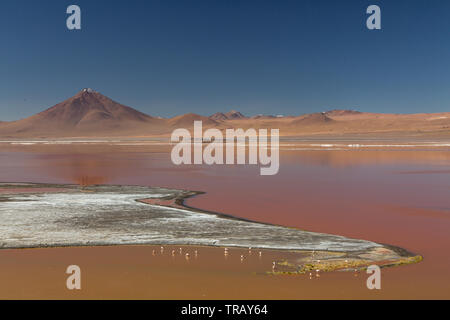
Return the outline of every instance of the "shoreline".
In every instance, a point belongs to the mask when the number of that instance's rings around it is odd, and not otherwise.
[[[371,247],[367,249],[354,251],[322,250],[314,250],[287,248],[253,247],[254,251],[272,251],[280,253],[291,253],[295,256],[275,262],[278,267],[267,274],[303,274],[313,271],[321,272],[363,270],[369,265],[376,264],[382,267],[389,267],[420,262],[423,257],[396,246],[378,243],[379,247]],[[156,198],[148,198],[134,199],[138,202],[154,206],[182,210],[204,214],[214,215],[220,218],[285,228],[302,231],[301,229],[265,223],[247,219],[243,219],[232,215],[199,209],[185,204],[186,199],[206,194],[206,192],[199,191],[177,190],[179,194]],[[227,247],[243,250],[248,247],[237,245],[209,245],[166,243],[136,243],[110,244],[90,242],[86,244],[40,245],[20,247],[2,246],[1,250],[10,250],[43,249],[96,247],[139,246],[156,247],[161,246],[195,248],[215,248],[222,250]],[[0,183],[0,195],[12,195],[4,191],[14,187],[14,194],[33,194],[46,193],[49,189],[53,191],[64,192],[72,191],[89,192],[89,189],[105,185],[80,186],[75,184],[19,183],[10,183]],[[143,187],[139,186],[106,185],[109,187]],[[26,192],[17,192],[22,186]]]

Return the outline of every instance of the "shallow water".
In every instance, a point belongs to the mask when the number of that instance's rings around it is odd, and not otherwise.
[[[450,298],[450,179],[450,150],[444,149],[385,150],[381,149],[361,150],[282,150],[280,154],[280,171],[278,175],[261,177],[257,166],[199,166],[177,167],[171,164],[169,148],[162,145],[150,146],[79,146],[0,146],[0,181],[25,181],[34,182],[131,184],[203,191],[208,193],[186,201],[189,205],[212,211],[221,212],[248,219],[298,228],[310,231],[328,233],[399,246],[423,256],[423,263],[391,269],[383,269],[383,289],[376,297],[401,298]],[[333,292],[337,283],[344,291],[347,281],[322,283],[316,297],[327,297],[327,292]]]

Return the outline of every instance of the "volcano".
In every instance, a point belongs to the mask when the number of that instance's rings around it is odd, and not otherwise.
[[[41,137],[52,136],[64,137],[68,136],[75,137],[91,136],[100,134],[104,136],[108,136],[127,135],[136,133],[153,133],[160,130],[164,123],[161,119],[150,116],[132,108],[118,103],[96,91],[87,88],[82,90],[72,97],[44,111],[30,117],[20,120],[3,124],[0,128],[0,134],[3,136],[14,136]]]

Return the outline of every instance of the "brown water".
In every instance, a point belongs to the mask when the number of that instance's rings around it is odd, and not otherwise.
[[[30,182],[132,184],[206,191],[207,194],[188,200],[189,205],[259,221],[301,228],[306,230],[336,234],[400,246],[423,256],[425,260],[419,264],[382,270],[383,289],[376,293],[365,289],[365,280],[342,275],[326,275],[313,285],[296,280],[258,278],[247,271],[239,274],[255,288],[241,291],[222,288],[229,277],[237,277],[235,271],[215,270],[213,264],[206,278],[211,279],[207,297],[227,298],[224,294],[241,293],[230,297],[264,298],[450,298],[450,152],[445,150],[416,150],[313,151],[301,150],[281,152],[280,173],[274,176],[260,176],[258,166],[217,166],[177,167],[171,164],[167,146],[0,146],[0,181],[19,181]],[[40,264],[39,259],[51,259],[49,253],[41,254],[35,251],[28,260],[19,253],[10,254],[14,266],[0,264],[0,270],[26,270],[28,264]],[[173,297],[203,297],[193,288],[190,295],[174,284],[171,288]],[[139,273],[139,259],[136,257],[121,269]],[[141,293],[134,297],[170,297],[170,293],[158,295]],[[45,249],[59,250],[58,257],[69,256],[69,251],[82,249]],[[125,282],[116,291],[133,294]],[[89,259],[77,250],[77,258]],[[125,247],[118,251],[127,256]],[[263,284],[267,291],[257,290]]]

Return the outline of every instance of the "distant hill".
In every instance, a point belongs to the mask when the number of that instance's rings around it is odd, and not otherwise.
[[[202,121],[204,128],[217,128],[221,130],[228,128],[256,128],[279,129],[281,135],[290,136],[328,135],[333,137],[345,135],[362,135],[367,136],[398,135],[416,137],[425,135],[430,136],[450,136],[450,113],[420,114],[386,114],[361,112],[353,110],[333,110],[296,116],[281,116],[259,115],[250,118],[235,110],[225,113],[217,113],[209,117],[191,113],[184,114],[168,119],[150,116],[137,110],[119,103],[91,89],[83,89],[74,96],[48,109],[30,117],[21,120],[9,122],[0,122],[0,137],[15,139],[87,137],[134,137],[169,136],[175,128],[192,128],[195,121]]]
[[[312,114],[308,114],[303,116],[297,117],[289,123],[291,124],[289,125],[295,125],[293,126],[299,125],[304,125],[302,126],[311,125],[329,124],[333,122],[334,122],[334,120],[327,116],[326,113],[314,113]]]
[[[272,115],[268,115],[258,114],[259,115],[252,116],[251,119],[272,119],[276,118],[276,117]]]
[[[225,115],[229,120],[236,119],[240,119],[247,118],[240,112],[235,110],[231,110],[231,111],[226,113]]]
[[[246,117],[240,112],[235,110],[231,110],[230,112],[225,113],[219,112],[212,115],[209,118],[216,121],[234,120],[237,119],[245,119]]]
[[[211,119],[217,121],[223,121],[228,120],[228,118],[225,114],[221,112],[218,112],[214,114],[209,117]]]
[[[330,117],[339,116],[356,115],[362,114],[363,113],[358,111],[352,110],[345,110],[336,109],[325,112],[324,114]]]
[[[181,115],[168,119],[167,122],[168,125],[173,128],[189,128],[193,126],[195,120],[196,121],[202,121],[202,125],[205,126],[213,126],[218,125],[218,122],[210,118],[193,113],[189,113],[187,114]]]

